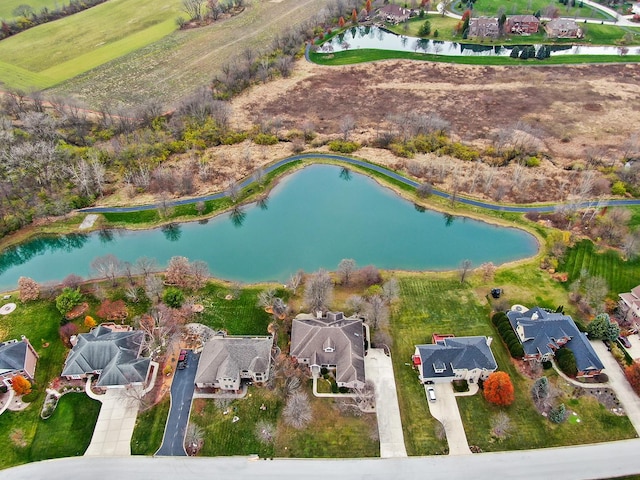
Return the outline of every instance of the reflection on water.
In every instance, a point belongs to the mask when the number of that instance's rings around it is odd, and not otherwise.
[[[412,37],[401,35],[376,27],[357,27],[357,33],[346,34],[343,32],[337,35],[330,41],[325,42],[318,51],[327,53],[359,49],[373,49],[402,51],[449,56],[509,56],[513,48],[517,46],[520,50],[525,46],[532,44],[511,45],[507,46],[452,42]],[[550,55],[635,55],[640,54],[640,46],[603,46],[581,45],[549,45]],[[541,45],[535,45],[536,52]],[[355,26],[350,31],[356,30]],[[526,37],[521,38],[526,42]]]

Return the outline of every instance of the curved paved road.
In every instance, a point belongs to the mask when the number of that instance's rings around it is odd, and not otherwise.
[[[200,356],[189,350],[188,357],[188,363],[186,368],[181,370],[176,370],[171,389],[171,406],[164,433],[163,442],[161,446],[155,455],[160,456],[186,456],[186,452],[184,446],[184,440],[190,414],[192,399],[195,387],[194,382]]]
[[[321,153],[310,153],[291,156],[281,160],[265,168],[265,173],[269,173],[284,165],[302,160],[327,160],[340,162],[365,168],[382,174],[413,187],[419,186],[419,182],[410,179],[396,172],[379,165],[341,155]],[[557,205],[531,206],[518,206],[500,205],[464,197],[458,196],[456,201],[463,204],[487,209],[495,211],[501,211],[515,213],[538,212],[553,212]],[[156,204],[129,207],[89,207],[78,211],[88,213],[111,213],[134,212],[157,209]],[[174,206],[190,204],[200,201],[205,201],[219,199],[226,196],[225,191],[211,195],[168,202],[168,206]],[[619,206],[640,205],[640,200],[607,200],[599,204],[603,206]],[[433,194],[442,198],[451,199],[451,195],[440,190],[434,189]],[[583,202],[577,205],[580,209],[596,205],[598,200]],[[241,182],[240,187],[245,188],[253,182],[252,177]]]
[[[67,480],[74,478],[137,480],[171,478],[215,478],[219,480],[320,480],[365,479],[369,480],[412,479],[459,479],[472,478],[476,480],[551,478],[570,480],[618,477],[640,473],[640,439],[584,446],[453,456],[413,457],[398,459],[279,459],[271,461],[251,461],[246,457],[146,457],[96,458],[78,457],[32,463],[2,471],[2,480],[29,480],[45,478],[49,480]]]

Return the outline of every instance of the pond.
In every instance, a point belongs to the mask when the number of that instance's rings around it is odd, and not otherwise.
[[[342,258],[354,258],[359,266],[372,264],[382,269],[441,270],[458,268],[462,260],[470,259],[475,267],[489,261],[499,264],[531,256],[537,252],[537,240],[531,235],[521,230],[496,226],[463,217],[445,215],[416,206],[368,177],[337,166],[312,165],[283,178],[264,203],[247,206],[235,215],[223,214],[204,222],[192,222],[144,231],[113,230],[48,238],[38,238],[0,254],[0,290],[14,289],[20,276],[32,277],[39,282],[58,281],[72,273],[85,277],[90,276],[90,264],[97,257],[114,253],[120,260],[133,263],[142,256],[154,258],[164,267],[172,256],[178,255],[207,262],[214,277],[245,282],[272,281],[284,282],[299,268],[311,273],[321,267],[334,271]]]
[[[324,43],[318,51],[326,53],[360,49],[375,49],[423,53],[447,56],[509,56],[515,45],[507,46],[463,43],[425,39],[400,35],[377,27],[354,27],[335,36],[329,41]],[[551,55],[613,55],[640,54],[640,47],[636,46],[632,47],[578,45],[548,45]],[[526,37],[522,37],[524,42],[517,47],[532,45],[526,43]],[[536,52],[540,45],[535,45]]]

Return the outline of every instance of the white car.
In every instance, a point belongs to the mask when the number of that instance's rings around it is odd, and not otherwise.
[[[435,389],[432,387],[427,387],[427,395],[430,402],[435,402],[436,400]]]

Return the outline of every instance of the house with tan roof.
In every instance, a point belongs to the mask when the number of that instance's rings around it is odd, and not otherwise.
[[[465,380],[471,383],[477,383],[480,379],[485,380],[489,375],[497,370],[497,364],[490,347],[492,338],[483,336],[457,337],[450,335],[442,335],[434,334],[431,344],[416,345],[412,359],[414,367],[418,370],[418,377],[421,383],[426,384],[451,382],[455,380]]]
[[[273,336],[234,336],[216,335],[205,343],[199,362],[195,378],[196,387],[200,389],[212,388],[235,393],[241,391],[243,380],[260,383],[266,382],[269,378],[273,340]]]
[[[12,378],[19,375],[23,376],[33,382],[35,378],[35,372],[37,361],[39,357],[35,350],[26,337],[22,336],[21,340],[14,339],[0,343],[0,383],[10,388]]]
[[[377,16],[384,21],[395,23],[399,23],[408,20],[411,14],[411,10],[400,6],[395,4],[388,4],[380,8],[377,13]]]
[[[309,365],[314,375],[319,375],[322,368],[333,369],[338,387],[355,388],[363,388],[365,384],[365,369],[364,365],[365,347],[365,331],[362,319],[355,317],[345,317],[342,312],[328,312],[324,315],[299,314],[293,321],[292,325],[290,355],[299,362]]]
[[[548,36],[554,38],[582,38],[582,31],[573,19],[563,18],[556,18],[549,21],[545,26],[545,30]]]
[[[468,37],[489,37],[493,38],[498,37],[500,32],[498,18],[478,17],[469,19]]]
[[[74,341],[74,345],[68,355],[61,375],[69,379],[82,379],[97,375],[95,386],[107,388],[122,388],[135,385],[146,385],[153,364],[157,369],[157,364],[143,354],[144,339],[145,333],[139,330],[121,329],[113,330],[107,326],[100,325],[88,333],[78,335]]]

